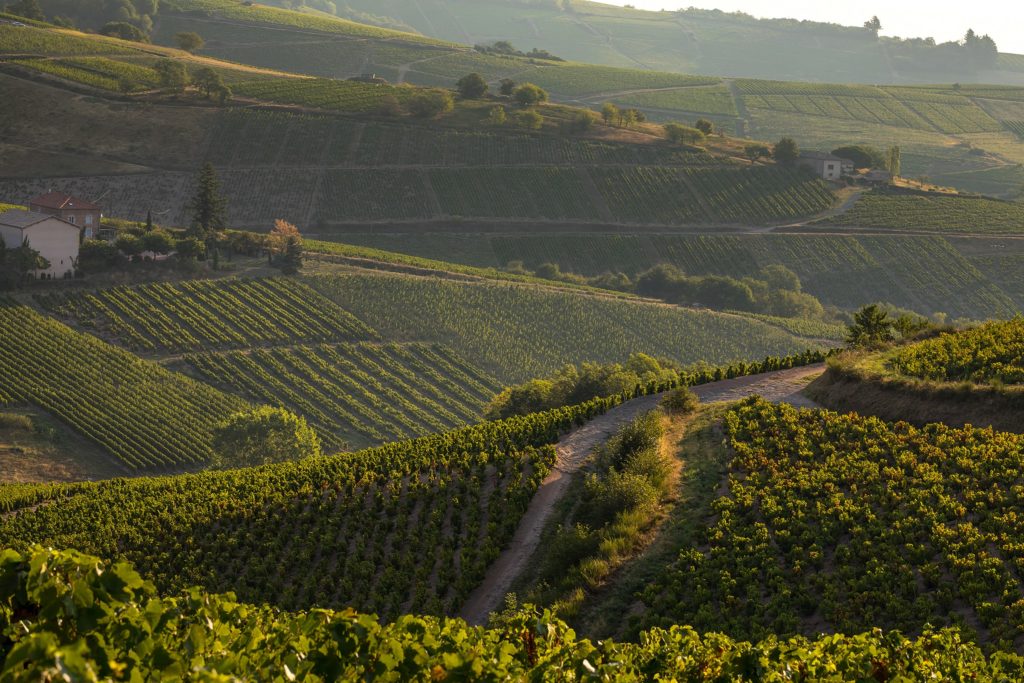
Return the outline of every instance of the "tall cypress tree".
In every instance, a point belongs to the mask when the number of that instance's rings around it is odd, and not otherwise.
[[[192,235],[209,243],[213,242],[226,229],[226,217],[227,201],[220,193],[220,184],[213,165],[208,162],[202,168],[198,176],[196,192],[190,205],[192,216],[190,231]]]

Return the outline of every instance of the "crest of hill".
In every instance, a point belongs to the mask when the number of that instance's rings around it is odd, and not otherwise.
[[[1024,407],[1024,372],[1021,360],[1024,354],[1024,320],[1018,317],[1008,321],[992,321],[970,329],[943,333],[933,338],[872,353],[846,353],[831,359],[828,372],[811,387],[814,399],[831,407],[915,423],[942,422],[953,425],[971,424],[1018,432],[1022,431],[1020,415]]]

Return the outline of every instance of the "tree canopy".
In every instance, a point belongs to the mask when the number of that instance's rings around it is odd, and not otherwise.
[[[484,96],[488,90],[488,84],[480,74],[475,72],[466,75],[459,79],[456,86],[460,96],[466,99],[478,99]]]
[[[213,442],[214,456],[211,460],[211,466],[217,469],[251,467],[278,462],[297,460],[322,454],[320,439],[303,418],[282,408],[263,406],[252,410],[234,414],[215,429]]]

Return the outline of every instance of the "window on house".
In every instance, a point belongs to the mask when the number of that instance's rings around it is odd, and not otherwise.
[[[69,216],[68,220],[71,224],[75,224],[76,222],[76,218],[73,214],[72,216]]]
[[[93,217],[90,213],[85,216],[85,224],[88,225],[92,225],[93,221]]]

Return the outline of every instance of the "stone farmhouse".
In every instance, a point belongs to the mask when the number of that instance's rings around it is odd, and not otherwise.
[[[101,207],[93,203],[64,193],[52,191],[30,200],[29,207],[31,211],[54,216],[79,227],[83,238],[88,239],[94,238],[98,234],[102,217]]]
[[[58,217],[37,212],[21,210],[10,210],[0,214],[0,238],[8,249],[16,249],[27,243],[49,262],[49,268],[35,272],[36,277],[55,278],[73,277],[78,257],[81,238],[81,230],[77,225]]]

